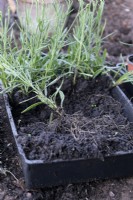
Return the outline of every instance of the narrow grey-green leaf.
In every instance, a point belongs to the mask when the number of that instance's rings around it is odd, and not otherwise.
[[[38,106],[39,105],[43,104],[43,102],[38,102],[34,104],[33,104],[25,109],[25,110],[21,112],[22,114]]]

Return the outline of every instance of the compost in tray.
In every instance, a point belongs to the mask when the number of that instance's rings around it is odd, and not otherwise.
[[[21,105],[18,103],[29,97],[27,97],[17,91],[14,92],[11,104],[12,106],[12,112],[17,126],[18,134],[18,141],[22,146],[28,160],[42,160],[46,162],[57,160],[69,160],[81,158],[98,158],[103,159],[104,156],[112,155],[119,151],[128,152],[129,150],[133,150],[133,124],[128,121],[123,112],[123,107],[121,103],[112,96],[110,85],[111,87],[110,80],[105,76],[98,77],[100,78],[89,80],[85,80],[81,78],[78,78],[75,86],[73,86],[72,79],[66,79],[62,88],[65,95],[65,100],[63,106],[64,110],[61,111],[61,116],[54,112],[45,105],[39,106],[32,110],[24,114],[21,114],[24,108],[28,106],[27,102]],[[51,122],[50,121],[51,112],[53,116]],[[51,87],[50,93],[53,89],[55,87]]]

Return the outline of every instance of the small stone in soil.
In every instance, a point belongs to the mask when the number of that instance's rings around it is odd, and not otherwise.
[[[28,199],[29,197],[29,200],[32,196],[32,195],[29,191],[26,195]]]
[[[110,190],[109,195],[110,197],[114,197],[116,195],[111,191]]]

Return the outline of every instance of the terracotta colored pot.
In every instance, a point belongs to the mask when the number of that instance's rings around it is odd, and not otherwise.
[[[133,71],[133,53],[131,56],[130,54],[127,58],[127,62],[128,68],[127,66],[128,71]]]

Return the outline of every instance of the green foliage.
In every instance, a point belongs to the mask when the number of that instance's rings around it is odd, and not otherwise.
[[[114,86],[121,85],[121,84],[129,82],[133,84],[133,72],[131,71],[127,71],[127,66],[125,62],[124,61],[123,57],[121,55],[121,58],[122,62],[117,64],[116,68],[115,69],[113,74],[114,82]],[[112,69],[111,71],[113,71]]]
[[[104,29],[104,24],[103,26],[101,22],[104,5],[104,1],[103,0],[99,1],[100,0],[93,1],[85,6],[82,0],[79,0],[79,4],[80,4],[79,8],[79,12],[77,18],[77,23],[73,31],[73,36],[69,39],[72,41],[68,49],[68,59],[71,64],[72,68],[73,68],[75,73],[80,73],[80,74],[85,76],[94,77],[96,76],[104,70],[105,70],[104,65],[105,60],[106,56],[106,51],[102,52],[101,50],[102,36]]]
[[[121,75],[119,79],[116,81],[114,85],[117,86],[115,85],[119,85],[123,83],[129,82],[133,83],[133,72],[126,72],[125,74]]]
[[[106,55],[106,51],[102,52],[101,49],[102,37],[104,26],[101,21],[104,5],[104,0],[96,0],[85,6],[83,0],[79,0],[79,11],[76,20],[76,25],[71,35],[65,26],[65,23],[69,14],[71,6],[71,1],[68,1],[68,8],[66,12],[61,11],[59,4],[52,4],[56,13],[56,22],[54,26],[55,30],[52,35],[49,35],[50,29],[50,20],[45,17],[45,7],[42,7],[42,11],[37,11],[38,26],[35,32],[29,34],[29,27],[32,22],[28,10],[26,13],[26,20],[25,28],[19,27],[20,31],[20,37],[19,41],[20,46],[14,36],[14,32],[8,29],[8,19],[2,29],[0,43],[0,78],[5,86],[5,91],[9,93],[13,91],[17,86],[22,92],[28,94],[31,90],[40,101],[28,107],[24,112],[29,110],[42,103],[47,104],[51,109],[58,110],[56,103],[57,96],[60,96],[60,105],[62,108],[65,97],[61,90],[63,83],[63,78],[73,74],[75,83],[77,75],[88,77],[94,77],[101,73],[106,71],[104,64]],[[48,93],[48,88],[60,81],[61,83],[49,97]],[[62,50],[64,46],[68,46],[67,54],[64,54]]]

